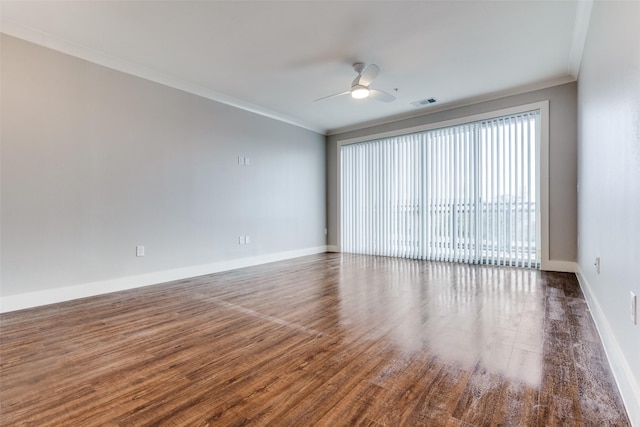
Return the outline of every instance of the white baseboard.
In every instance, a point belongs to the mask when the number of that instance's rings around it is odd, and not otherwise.
[[[0,313],[8,312],[50,304],[125,290],[210,274],[230,270],[247,267],[309,255],[327,252],[327,246],[321,246],[304,249],[223,261],[209,264],[193,266],[101,281],[20,294],[2,297],[0,301]]]
[[[327,252],[331,252],[336,253],[340,252],[340,251],[337,245],[328,245],[327,248]]]
[[[568,261],[547,260],[541,262],[541,270],[546,271],[564,272],[575,273],[577,272],[577,263]]]
[[[640,427],[640,386],[634,377],[630,366],[615,337],[604,312],[601,307],[586,278],[580,265],[577,265],[577,270],[576,275],[590,310],[601,340],[619,390],[623,400],[632,425],[636,427]]]

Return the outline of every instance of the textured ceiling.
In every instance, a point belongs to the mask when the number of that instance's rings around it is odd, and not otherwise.
[[[572,1],[334,1],[178,1],[174,2],[158,1],[1,1],[2,32],[104,65],[324,133],[332,133],[405,116],[426,114],[429,110],[520,91],[575,80],[587,23],[582,2]],[[378,64],[382,70],[371,86],[397,95],[395,102],[384,103],[372,99],[356,100],[346,96],[314,102],[316,98],[348,90],[355,74],[350,64],[357,61]],[[438,103],[419,109],[412,107],[410,103],[429,97],[437,97]]]

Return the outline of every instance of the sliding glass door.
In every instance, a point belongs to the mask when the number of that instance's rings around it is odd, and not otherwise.
[[[534,267],[539,266],[538,162],[539,154],[539,112],[534,111],[509,116],[389,138],[344,145],[341,149],[341,249],[346,252],[446,261]]]

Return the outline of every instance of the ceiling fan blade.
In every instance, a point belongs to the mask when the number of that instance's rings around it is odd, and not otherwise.
[[[371,83],[380,72],[380,68],[374,64],[370,64],[362,73],[359,80],[359,84],[367,86]]]
[[[346,91],[344,92],[343,92],[327,96],[316,99],[312,102],[315,102],[323,100],[334,97],[345,95],[350,93],[350,91]]]
[[[393,101],[397,98],[396,97],[386,92],[375,89],[370,89],[369,96],[374,99],[385,102],[389,102]]]

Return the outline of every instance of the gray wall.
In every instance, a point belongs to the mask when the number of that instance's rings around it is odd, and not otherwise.
[[[4,35],[2,36],[2,60],[1,241],[2,249],[1,294],[5,296],[241,258],[325,246],[325,136],[218,103],[84,61]],[[135,245],[146,245],[146,257],[135,258]],[[240,235],[250,235],[251,244],[240,246],[237,240]],[[250,166],[238,166],[237,156],[250,157]]]
[[[462,107],[355,131],[329,136],[327,147],[327,173],[328,197],[327,214],[329,229],[328,245],[336,245],[338,236],[337,223],[337,141],[415,127],[526,104],[545,100],[549,100],[550,128],[549,155],[550,171],[549,184],[550,188],[549,203],[549,232],[550,236],[549,257],[551,261],[576,261],[577,230],[576,225],[577,194],[576,190],[577,174],[577,162],[576,107],[577,87],[576,82],[562,85]]]
[[[634,325],[630,319],[630,292],[640,295],[640,2],[607,2],[594,2],[579,78],[578,92],[579,168],[579,239],[578,262],[582,276],[593,297],[592,308],[615,371],[636,426],[640,426],[640,325]],[[594,263],[596,257],[601,257],[601,273],[597,274]]]

